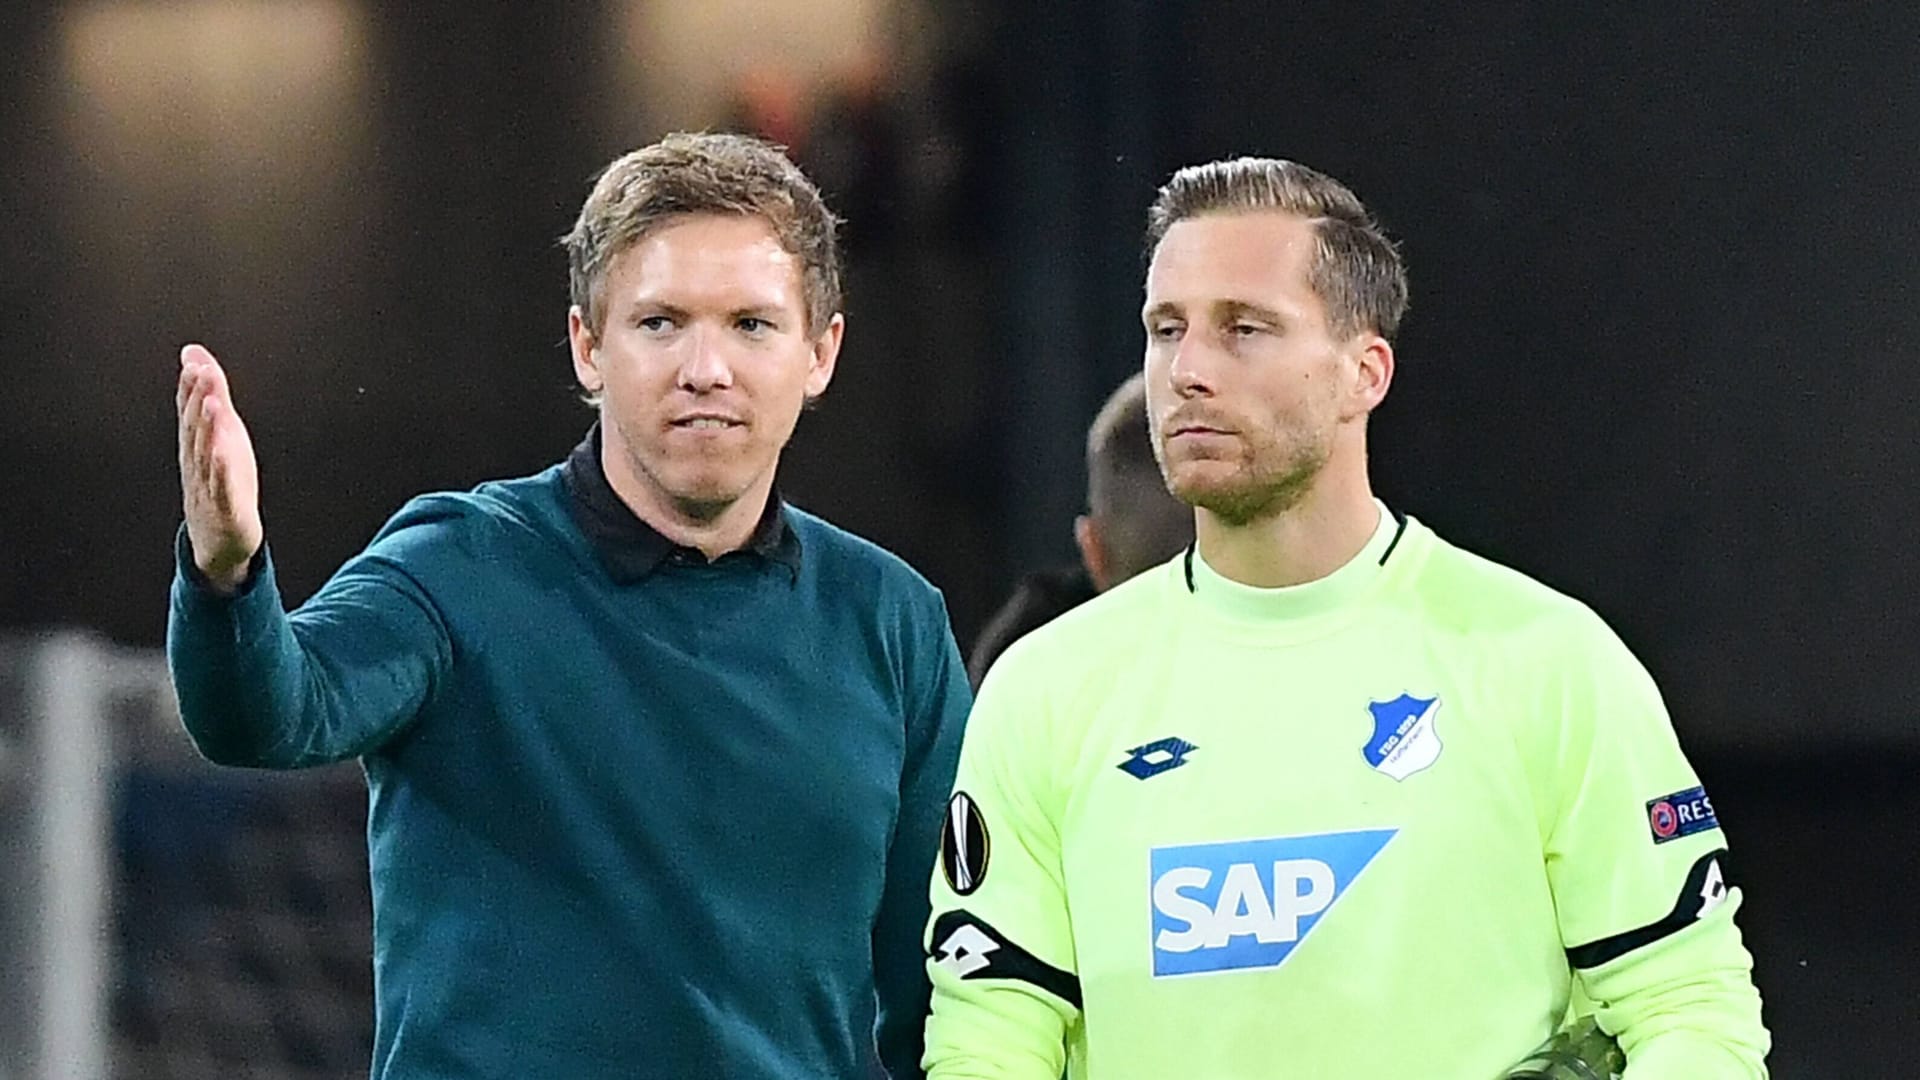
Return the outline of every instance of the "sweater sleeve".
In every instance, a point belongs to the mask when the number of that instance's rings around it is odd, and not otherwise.
[[[930,990],[919,940],[929,914],[928,878],[932,874],[944,810],[957,763],[962,732],[971,703],[971,690],[943,600],[937,594],[908,637],[916,643],[910,658],[906,756],[901,780],[898,818],[889,851],[883,898],[872,936],[878,1006],[877,1041],[881,1063],[895,1080],[919,1076]]]
[[[417,575],[418,567],[445,556],[456,511],[448,500],[421,499],[400,511],[364,552],[345,564],[317,594],[291,614],[284,610],[271,557],[263,546],[248,581],[231,597],[212,591],[195,568],[184,529],[178,534],[167,643],[168,659],[184,725],[200,752],[215,763],[266,768],[299,768],[354,758],[378,749],[407,726],[452,662],[453,646],[444,620]]]

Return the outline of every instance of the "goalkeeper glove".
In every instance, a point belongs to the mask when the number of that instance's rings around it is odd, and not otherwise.
[[[1549,1040],[1503,1076],[1503,1080],[1617,1080],[1626,1065],[1624,1053],[1614,1039],[1601,1029],[1593,1018],[1588,1017],[1558,1031]]]

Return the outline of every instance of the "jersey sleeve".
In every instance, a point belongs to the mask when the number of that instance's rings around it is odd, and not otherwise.
[[[1016,643],[987,676],[966,728],[955,785],[942,827],[941,849],[932,884],[932,912],[925,940],[933,992],[925,1061],[930,1079],[986,1078],[1058,1080],[1066,1064],[1065,1033],[1077,1021],[1081,1001],[1061,861],[1058,777],[1067,770],[1050,753],[1046,703],[1039,689],[1042,660],[1028,641]]]
[[[1726,839],[1708,795],[1683,753],[1658,690],[1647,672],[1599,618],[1585,612],[1569,634],[1555,637],[1556,654],[1545,659],[1547,697],[1541,714],[1560,719],[1538,762],[1545,862],[1568,959],[1603,1026],[1628,1053],[1628,1080],[1705,1080],[1764,1077],[1769,1038],[1762,1023],[1760,998],[1751,978],[1752,963],[1733,918],[1742,898],[1731,877]]]

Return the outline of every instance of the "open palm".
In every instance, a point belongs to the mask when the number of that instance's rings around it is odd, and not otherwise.
[[[257,463],[249,434],[233,404],[226,374],[209,350],[199,344],[183,347],[176,401],[179,423],[179,455],[185,519],[196,565],[216,587],[229,592],[245,580],[248,563],[262,543],[263,530],[259,508]]]

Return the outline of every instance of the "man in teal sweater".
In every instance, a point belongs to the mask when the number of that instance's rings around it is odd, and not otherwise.
[[[305,605],[285,613],[263,535],[254,454],[219,363],[200,345],[184,348],[177,400],[186,524],[178,541],[168,646],[183,719],[199,749],[217,763],[281,769],[359,758],[368,774],[377,1025],[374,1078],[854,1077],[878,1060],[894,1077],[916,1075],[927,996],[918,938],[928,912],[927,882],[970,693],[940,593],[897,558],[780,500],[775,467],[805,402],[826,389],[843,334],[834,221],[812,184],[773,147],[735,136],[674,136],[614,161],[596,184],[567,240],[573,292],[568,327],[575,372],[600,420],[568,460],[530,477],[414,499]]]

